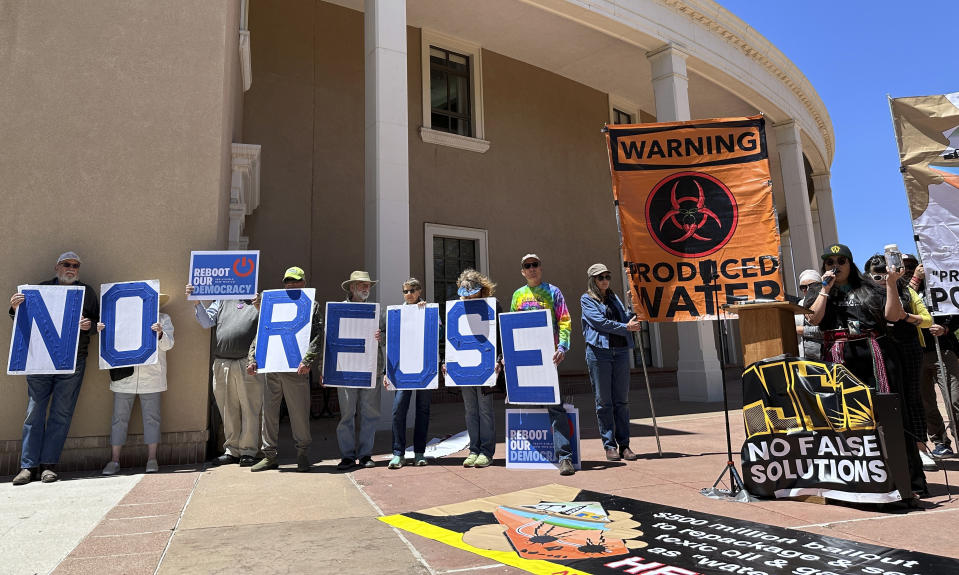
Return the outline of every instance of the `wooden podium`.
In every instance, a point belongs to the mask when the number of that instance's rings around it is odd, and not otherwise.
[[[743,365],[747,366],[762,359],[784,354],[798,357],[798,337],[796,332],[795,315],[809,312],[806,308],[787,302],[776,301],[770,302],[746,303],[728,306],[727,310],[738,315],[740,333],[743,349]]]

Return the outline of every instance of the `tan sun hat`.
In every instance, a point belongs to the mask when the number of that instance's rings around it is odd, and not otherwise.
[[[378,282],[371,279],[369,273],[366,271],[353,271],[351,274],[349,279],[341,283],[341,288],[349,293],[349,285],[354,282],[368,282],[374,285]]]
[[[593,277],[605,272],[609,272],[608,268],[604,264],[600,263],[597,263],[590,266],[587,270],[587,277]]]

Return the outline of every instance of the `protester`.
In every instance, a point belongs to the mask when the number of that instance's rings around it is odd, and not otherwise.
[[[959,325],[959,315],[935,316],[933,325],[923,330],[924,344],[923,358],[920,370],[920,388],[926,420],[928,438],[935,445],[930,455],[938,459],[950,458],[954,456],[947,430],[947,425],[938,409],[934,381],[938,384],[946,406],[952,405],[951,423],[959,422],[959,341],[956,336]],[[924,267],[918,265],[909,285],[919,293],[924,293]],[[940,366],[944,369],[945,381],[941,381],[939,356],[943,359]],[[937,339],[940,347],[937,353]]]
[[[571,319],[563,295],[557,287],[543,281],[541,259],[535,254],[529,253],[521,258],[521,272],[528,283],[514,292],[511,301],[510,312],[544,309],[551,310],[553,314],[554,338],[555,351],[553,357],[554,364],[558,366],[564,359],[570,347]],[[575,474],[575,469],[571,460],[570,428],[566,412],[561,400],[558,404],[545,406],[550,416],[555,455],[558,459],[560,474],[565,476]]]
[[[935,461],[928,455],[925,443],[926,425],[919,384],[924,342],[920,328],[929,328],[932,324],[932,318],[926,309],[919,295],[907,285],[902,277],[897,281],[897,294],[906,313],[904,318],[890,323],[887,327],[889,336],[895,344],[894,349],[898,354],[899,378],[890,378],[891,390],[899,394],[904,408],[903,419],[907,438],[916,443],[923,468],[930,471],[938,469]],[[877,254],[868,259],[864,267],[871,279],[877,282],[885,282],[888,276],[885,255]]]
[[[378,343],[378,358],[375,378],[376,384],[373,388],[358,388],[338,387],[337,392],[341,415],[337,428],[337,439],[342,459],[335,467],[339,470],[348,470],[357,465],[357,457],[361,466],[369,468],[376,467],[371,455],[377,423],[380,413],[380,406],[382,387],[379,382],[384,371],[384,339],[381,335],[385,328],[385,312],[380,317],[380,328],[375,333],[375,338]],[[376,283],[366,271],[353,271],[348,279],[340,285],[348,294],[347,302],[367,302],[371,289]]]
[[[414,465],[419,466],[427,465],[425,454],[429,423],[432,391],[427,389],[415,390],[398,389],[395,393],[392,411],[392,418],[393,456],[388,465],[388,469],[398,469],[403,466],[406,447],[406,419],[411,400],[415,399],[414,440]],[[422,297],[422,286],[419,280],[415,278],[410,278],[402,284],[404,305],[418,305],[422,308],[427,304]],[[384,375],[384,385],[386,380]]]
[[[158,321],[151,326],[152,331],[156,333],[158,359],[157,363],[109,370],[111,379],[110,389],[114,392],[114,405],[111,428],[111,438],[112,458],[101,471],[103,475],[115,475],[120,467],[120,454],[127,437],[128,426],[135,399],[139,396],[144,433],[143,437],[148,449],[148,454],[145,473],[154,473],[158,471],[157,448],[161,435],[161,393],[167,390],[167,367],[166,352],[174,347],[174,327],[168,314],[159,312]],[[170,295],[160,293],[159,304],[161,308],[169,301]],[[101,332],[106,326],[102,323],[97,323],[97,331]]]
[[[81,286],[85,289],[76,356],[76,365],[73,374],[26,375],[28,400],[22,435],[20,471],[11,482],[15,485],[24,485],[38,478],[44,483],[51,483],[58,480],[56,469],[70,426],[84,376],[90,336],[93,324],[99,320],[99,299],[92,287],[79,281],[81,259],[77,253],[70,251],[60,254],[55,266],[55,277],[38,285],[70,285]],[[10,317],[15,319],[15,311],[25,300],[24,294],[17,292],[10,297]]]
[[[280,415],[282,402],[285,398],[297,455],[297,472],[309,472],[311,468],[309,449],[312,442],[310,424],[310,411],[309,364],[303,359],[295,372],[273,372],[265,374],[263,390],[263,403],[261,423],[261,450],[264,457],[250,468],[252,472],[256,472],[279,468],[278,457]],[[306,285],[304,269],[294,266],[285,271],[282,281],[284,290],[303,289]],[[311,340],[316,332],[322,332],[322,317],[318,305],[314,304],[312,315]],[[247,374],[256,375],[258,367],[256,360],[256,338],[249,348]]]
[[[249,467],[255,464],[260,442],[261,413],[263,398],[263,385],[259,377],[247,374],[247,355],[251,344],[256,335],[258,320],[258,297],[253,300],[216,300],[208,307],[199,301],[195,306],[195,315],[198,322],[205,330],[215,326],[215,338],[213,370],[213,392],[223,423],[225,437],[223,454],[213,460],[213,464],[217,465],[238,463],[242,466]],[[195,287],[187,283],[185,292],[188,297],[193,293]]]
[[[797,314],[796,319],[797,335],[801,338],[800,347],[800,356],[810,361],[822,361],[822,337],[818,326],[810,325],[805,314]],[[798,278],[799,290],[802,297],[806,297],[809,287],[821,284],[822,279],[819,271],[808,269],[802,272]]]
[[[586,361],[594,393],[599,431],[608,461],[636,460],[637,456],[630,448],[629,389],[630,385],[629,356],[631,348],[631,333],[641,329],[641,322],[634,316],[628,318],[623,304],[610,287],[612,274],[603,263],[595,263],[587,269],[587,291],[581,296],[582,322],[583,335],[586,342]]]
[[[489,466],[493,459],[496,444],[495,433],[495,420],[493,402],[493,393],[501,388],[502,370],[501,342],[497,339],[497,357],[494,370],[498,377],[496,386],[463,386],[458,388],[462,394],[467,431],[469,439],[469,453],[462,466],[482,468]],[[494,297],[495,284],[486,276],[473,269],[465,269],[457,280],[459,300],[464,300]],[[497,315],[503,312],[498,300],[495,305]],[[447,369],[444,363],[443,370],[445,375]]]

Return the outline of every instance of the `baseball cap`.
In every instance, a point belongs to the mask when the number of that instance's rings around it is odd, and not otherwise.
[[[541,262],[541,258],[537,255],[532,253],[528,253],[521,258],[521,264],[526,262],[525,261],[529,259],[534,259]]]
[[[821,256],[821,259],[825,260],[833,256],[843,256],[853,261],[853,256],[848,246],[841,244],[832,244],[825,249]]]
[[[587,270],[587,276],[592,277],[600,274],[609,271],[605,265],[601,263],[597,263],[590,266]]]
[[[61,254],[57,260],[57,264],[67,260],[74,260],[78,262],[78,263],[82,263],[82,261],[77,253],[72,251],[68,251]]]
[[[299,267],[294,266],[287,269],[284,274],[283,280],[292,279],[296,281],[304,280],[305,274],[304,270]]]

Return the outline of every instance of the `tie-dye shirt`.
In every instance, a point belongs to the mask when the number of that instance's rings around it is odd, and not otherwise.
[[[554,311],[554,343],[565,353],[570,349],[571,317],[563,296],[561,292],[556,286],[544,282],[535,287],[524,286],[515,291],[512,297],[510,312],[543,309],[549,309]]]

